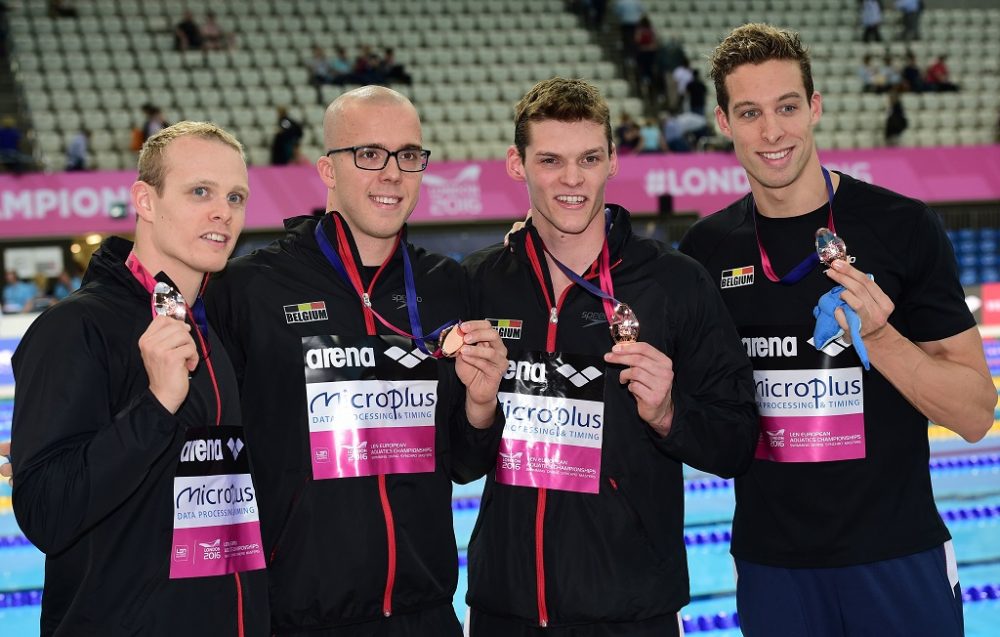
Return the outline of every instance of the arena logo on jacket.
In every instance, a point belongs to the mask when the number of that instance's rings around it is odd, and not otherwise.
[[[605,365],[600,357],[560,353],[524,352],[509,361],[508,370],[501,381],[498,397],[506,418],[496,470],[496,481],[507,485],[539,487],[586,493],[598,493],[599,486],[604,419],[603,395]]]
[[[754,369],[755,392],[761,431],[755,458],[777,462],[823,462],[866,458],[866,447],[864,420],[864,382],[860,363],[853,349],[847,349],[835,342],[821,352],[815,349],[808,326],[745,326],[740,328],[741,338]]]
[[[256,498],[241,426],[192,427],[186,430],[174,480],[174,529],[169,575],[171,579],[210,576],[265,568]]]
[[[398,336],[345,337],[332,335],[307,336],[301,339],[311,460],[314,480],[389,474],[431,472],[435,469],[435,412],[438,370],[434,359],[413,345],[412,340]]]

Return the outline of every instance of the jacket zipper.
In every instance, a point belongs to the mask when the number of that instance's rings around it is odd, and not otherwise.
[[[388,618],[392,613],[392,596],[396,571],[396,545],[393,516],[391,506],[389,502],[386,485],[386,478],[385,474],[379,474],[378,479],[379,493],[386,525],[388,552],[388,562],[387,575],[383,601],[383,615]]]

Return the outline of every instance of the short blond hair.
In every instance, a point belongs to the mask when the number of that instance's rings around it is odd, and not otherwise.
[[[157,193],[161,195],[165,176],[165,168],[162,157],[170,143],[182,137],[191,136],[222,143],[237,151],[245,162],[246,158],[243,146],[236,137],[219,126],[211,122],[189,121],[182,121],[163,129],[148,138],[144,143],[139,154],[138,163],[138,179],[154,187]]]
[[[798,33],[761,23],[749,23],[733,29],[714,51],[710,58],[710,74],[715,86],[718,105],[727,114],[730,98],[724,80],[739,67],[748,64],[758,65],[773,60],[784,60],[796,62],[800,69],[807,100],[811,99],[814,89],[809,52],[802,43]]]

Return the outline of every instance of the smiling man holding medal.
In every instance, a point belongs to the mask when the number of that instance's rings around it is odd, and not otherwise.
[[[664,636],[680,634],[678,612],[689,600],[684,540],[682,462],[725,477],[743,472],[751,461],[756,432],[751,369],[721,299],[705,271],[695,262],[660,243],[633,235],[627,210],[605,202],[605,186],[618,170],[608,107],[596,88],[584,81],[555,78],[538,84],[517,104],[514,142],[507,155],[507,174],[527,185],[532,221],[510,237],[510,245],[488,248],[467,258],[476,310],[501,327],[511,356],[499,395],[507,420],[496,470],[489,475],[469,553],[469,602],[472,637],[592,635]]]
[[[363,87],[338,97],[327,109],[323,129],[328,152],[317,161],[317,172],[327,189],[327,215],[287,219],[285,237],[266,248],[234,260],[210,288],[209,315],[234,359],[255,459],[263,514],[261,522],[268,563],[273,631],[276,635],[414,637],[459,635],[462,631],[452,605],[459,572],[451,508],[451,483],[479,479],[495,462],[503,422],[496,393],[507,364],[506,349],[489,322],[472,320],[465,274],[457,263],[408,244],[405,223],[414,208],[430,152],[423,148],[418,112],[403,95],[383,87]]]
[[[13,511],[27,538],[46,554],[41,635],[262,636],[268,634],[267,593],[257,508],[233,367],[215,333],[205,321],[200,295],[209,273],[222,270],[243,227],[249,188],[242,146],[233,136],[211,123],[182,122],[161,130],[146,141],[138,157],[139,178],[130,188],[136,216],[135,243],[110,236],[91,259],[82,287],[41,314],[29,327],[12,360],[16,382],[12,437],[13,459],[17,475],[13,491]]]
[[[997,396],[986,365],[981,339],[959,284],[954,254],[937,215],[923,203],[821,167],[812,132],[822,114],[822,97],[813,88],[809,56],[796,33],[761,24],[748,24],[731,31],[712,56],[712,74],[718,95],[717,122],[747,173],[751,194],[696,224],[684,238],[680,249],[703,263],[718,284],[754,365],[761,434],[755,460],[746,476],[737,479],[732,548],[737,568],[737,602],[742,632],[747,636],[800,635],[831,637],[863,634],[957,636],[963,634],[961,593],[949,534],[936,509],[929,474],[928,417],[973,442],[982,438],[992,423]]]

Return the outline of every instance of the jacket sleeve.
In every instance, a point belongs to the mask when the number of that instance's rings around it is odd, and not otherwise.
[[[16,519],[28,539],[47,555],[62,552],[127,500],[147,477],[150,468],[181,434],[174,418],[141,382],[134,385],[143,386],[114,413],[114,381],[127,386],[133,373],[109,373],[111,366],[128,364],[111,356],[105,335],[87,316],[78,316],[69,306],[57,306],[37,319],[14,355],[15,401],[12,430],[12,452],[14,474],[13,505]]]
[[[453,364],[446,363],[439,382],[439,399],[449,406],[448,422],[449,440],[452,458],[449,470],[451,479],[458,484],[465,484],[479,479],[494,468],[505,423],[505,419],[498,400],[492,426],[486,429],[475,428],[469,423],[465,409],[465,388],[455,371]],[[463,317],[471,320],[486,318],[479,315],[478,305],[473,297],[469,271],[463,267],[456,278],[461,287],[461,296],[464,304]]]
[[[695,468],[724,477],[730,477],[744,473],[752,461],[759,433],[753,381],[752,367],[741,345],[740,338],[720,296],[701,266],[696,266],[695,288],[685,294],[683,307],[675,303],[681,316],[670,322],[677,333],[671,340],[675,345],[673,360],[674,377],[673,396],[675,412],[670,433],[661,439],[650,429],[656,445],[667,454]]]

